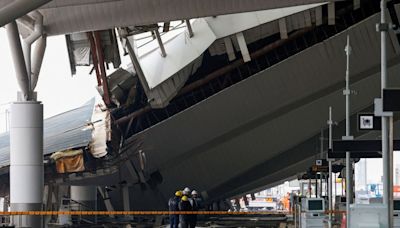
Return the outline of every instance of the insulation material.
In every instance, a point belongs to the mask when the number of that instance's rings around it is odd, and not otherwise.
[[[75,60],[77,66],[88,66],[90,63],[90,48],[84,47],[82,48],[76,48],[73,52],[73,53]]]
[[[89,146],[91,153],[93,157],[98,158],[104,157],[107,153],[107,141],[111,141],[111,133],[110,114],[108,110],[106,109],[105,105],[100,103],[95,106],[92,117],[92,122],[91,127],[93,128],[92,135],[92,140]]]
[[[55,160],[56,164],[56,169],[58,173],[64,173],[81,172],[85,170],[84,163],[83,152],[80,148],[80,150],[69,150],[61,152],[57,152],[51,155],[51,159]]]
[[[66,36],[67,48],[70,60],[70,65],[72,73],[75,74],[76,72],[76,66],[88,66],[93,63],[91,53],[91,45],[86,33],[74,33],[72,34],[67,34]],[[112,63],[115,69],[120,66],[121,61],[118,49],[117,39],[114,30],[105,30],[100,32],[100,37],[104,58],[105,63]]]
[[[73,52],[74,61],[77,66],[88,66],[90,63],[90,45],[87,39],[86,33],[78,33],[69,35],[70,37],[71,43],[68,42],[66,43],[72,46],[70,47]]]

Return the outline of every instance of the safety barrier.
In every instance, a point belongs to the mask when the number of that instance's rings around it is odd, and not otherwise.
[[[282,211],[270,212],[272,211],[252,211],[246,212],[238,211],[240,212],[234,211],[175,211],[13,211],[9,212],[0,212],[0,216],[23,215],[84,215],[161,215],[186,214],[209,215],[287,215],[291,213]],[[345,214],[347,211],[342,211],[336,210],[338,211],[325,211],[325,214]]]
[[[289,212],[278,212],[262,211],[240,212],[218,211],[13,211],[11,212],[0,212],[0,216],[24,215],[42,215],[40,216],[47,215],[161,215],[186,214],[209,215],[285,215]]]

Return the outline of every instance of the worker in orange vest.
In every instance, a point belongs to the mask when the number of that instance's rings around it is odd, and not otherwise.
[[[290,197],[290,195],[288,192],[287,194],[285,197],[284,196],[283,203],[285,210],[289,210],[290,205],[289,201]]]

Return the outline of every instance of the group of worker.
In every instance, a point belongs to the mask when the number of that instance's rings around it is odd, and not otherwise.
[[[197,211],[203,208],[202,198],[198,194],[196,190],[191,191],[187,186],[184,190],[180,190],[176,191],[174,196],[170,198],[168,204],[170,212],[180,212]],[[195,228],[197,223],[197,214],[170,214],[170,228]]]

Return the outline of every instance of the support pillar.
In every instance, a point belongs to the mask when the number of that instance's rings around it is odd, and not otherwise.
[[[243,59],[244,62],[248,62],[252,60],[251,59],[248,49],[247,44],[245,40],[244,36],[242,32],[238,32],[240,33],[236,33],[237,42],[238,42]]]
[[[3,203],[2,207],[3,205],[2,211],[4,212],[8,211],[8,205],[9,207],[8,203],[8,199],[7,198],[9,197],[5,196],[7,197],[3,197]]]
[[[353,140],[353,136],[350,135],[350,93],[351,95],[350,86],[350,56],[351,52],[350,39],[348,34],[347,39],[347,44],[345,49],[346,55],[346,75],[345,79],[346,83],[346,87],[343,93],[346,99],[346,135],[342,137],[342,140]],[[354,195],[353,170],[353,162],[349,151],[346,151],[346,213],[347,211],[346,220],[347,227],[350,227],[350,206],[353,202]]]
[[[111,105],[110,95],[110,91],[109,90],[107,76],[104,64],[105,64],[104,53],[103,49],[102,48],[102,43],[100,35],[101,34],[97,31],[93,32],[93,33],[96,49],[97,56],[99,68],[101,75],[104,96],[103,97],[104,101],[107,106]]]
[[[232,61],[236,59],[235,51],[233,46],[232,41],[230,37],[225,37],[224,40],[224,42],[226,50],[229,60],[230,61]]]
[[[161,37],[160,33],[159,32],[157,28],[155,31],[154,29],[154,33],[158,42],[161,52],[161,56],[164,57],[166,57],[167,56],[165,48],[162,40]]]
[[[9,211],[9,196],[5,196],[1,199],[3,200],[2,211],[5,212]],[[5,224],[10,223],[9,217],[7,216],[1,216],[0,219],[0,223],[1,223]]]
[[[190,22],[190,20],[185,20],[189,35],[189,36],[191,39],[194,35]]]
[[[328,159],[328,187],[328,210],[330,211],[328,215],[328,228],[331,228],[332,226],[332,214],[333,206],[332,187],[332,181],[333,179],[336,180],[336,176],[332,171],[332,164],[333,160],[332,159]],[[332,137],[333,139],[332,128],[333,123],[332,116],[332,107],[329,107],[329,119],[327,123],[328,123],[329,129],[329,138],[328,149],[331,150],[332,148]],[[336,194],[336,183],[335,185],[335,196]]]
[[[97,189],[98,189],[99,193],[100,193],[106,207],[107,211],[114,211],[114,208],[111,202],[111,200],[107,191],[108,190],[104,188],[99,186]],[[111,214],[112,215],[108,215],[112,218],[115,216]]]
[[[332,1],[328,3],[328,25],[335,25],[336,20],[335,9],[335,2]]]
[[[286,20],[285,18],[282,18],[278,20],[280,32],[280,35],[281,39],[287,39],[288,37],[287,29]]]
[[[14,102],[11,106],[10,144],[10,203],[11,211],[38,211],[42,210],[42,206],[44,183],[43,160],[43,106],[41,102],[31,101],[26,101],[22,102]],[[16,227],[42,227],[42,216],[20,215],[12,217],[12,224]]]
[[[316,23],[315,21],[316,26],[319,26],[323,24],[322,13],[322,7],[320,6],[318,7],[316,7],[315,9],[315,13]]]
[[[387,208],[387,221],[388,227],[393,227],[393,117],[383,115],[381,121],[382,131],[382,150],[383,172],[383,203]],[[383,91],[387,86],[388,82],[387,81],[388,72],[387,71],[387,37],[389,26],[386,20],[387,0],[381,0],[380,4],[381,8],[381,18],[379,26],[377,26],[379,31],[381,35],[381,96],[383,99]]]

